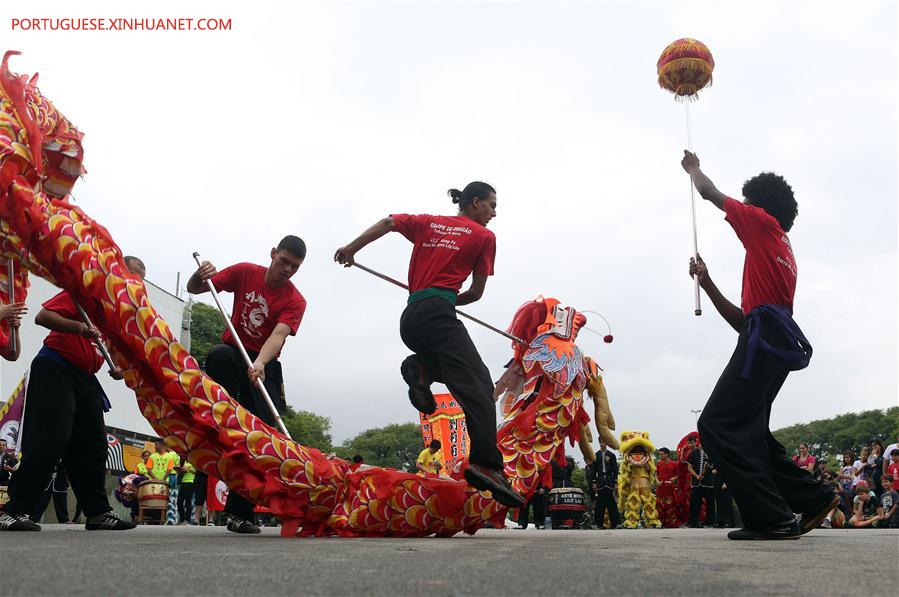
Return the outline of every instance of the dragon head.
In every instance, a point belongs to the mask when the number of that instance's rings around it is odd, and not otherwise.
[[[650,456],[656,449],[649,439],[649,433],[644,431],[623,431],[620,436],[620,446],[619,450],[623,459],[633,466],[646,466],[650,461]]]

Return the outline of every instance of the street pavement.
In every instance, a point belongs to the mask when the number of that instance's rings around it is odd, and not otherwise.
[[[728,542],[723,530],[697,529],[592,531],[482,530],[475,535],[450,538],[401,539],[281,538],[275,528],[265,528],[262,535],[233,535],[221,527],[143,527],[127,532],[88,532],[76,525],[44,525],[42,532],[0,534],[0,595],[237,595],[249,597],[260,595],[591,595],[894,595],[899,582],[899,530],[818,530],[794,542]]]

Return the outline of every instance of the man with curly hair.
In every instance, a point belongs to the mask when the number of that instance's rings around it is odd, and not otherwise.
[[[757,539],[794,539],[817,527],[830,510],[839,503],[839,498],[806,470],[796,466],[770,432],[769,425],[771,406],[788,373],[806,367],[812,355],[812,348],[792,317],[797,275],[796,260],[787,234],[798,212],[792,189],[780,175],[766,171],[745,182],[742,189],[744,201],[740,202],[723,194],[701,170],[698,156],[686,150],[681,162],[701,196],[721,210],[746,250],[743,272],[741,306],[730,303],[713,283],[702,258],[690,259],[689,274],[695,276],[719,313],[739,334],[737,345],[698,420],[698,427],[703,447],[726,479],[743,517],[745,528],[730,532],[727,537],[734,540]]]

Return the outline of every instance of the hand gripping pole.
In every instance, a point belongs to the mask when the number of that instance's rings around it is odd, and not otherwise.
[[[100,338],[94,338],[92,339],[102,354],[111,371],[113,371],[116,367],[107,348]],[[90,327],[94,327],[87,313],[80,305],[76,303],[76,308],[85,324]]]

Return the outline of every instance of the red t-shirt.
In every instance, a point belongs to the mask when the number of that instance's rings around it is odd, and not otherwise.
[[[899,463],[892,462],[888,465],[887,470],[887,474],[893,478],[895,487],[896,483],[896,479],[899,479]]]
[[[259,352],[278,323],[282,323],[290,327],[290,335],[296,335],[306,308],[306,300],[289,280],[284,286],[276,288],[267,286],[265,282],[266,267],[248,263],[238,263],[219,272],[211,279],[217,291],[225,291],[234,293],[234,301],[231,320],[245,349]],[[223,342],[233,344],[233,340],[230,331],[226,328],[222,337]]]
[[[663,462],[659,461],[657,464],[657,477],[659,482],[676,479],[678,475],[678,467],[676,462],[670,460],[667,462]]]
[[[742,285],[741,307],[744,314],[748,314],[753,308],[763,303],[787,306],[792,309],[797,277],[797,267],[789,239],[776,219],[761,208],[744,204],[731,198],[726,198],[724,202],[725,219],[732,227],[746,250],[744,265]]]
[[[98,372],[103,365],[104,361],[103,355],[92,340],[76,333],[67,333],[55,331],[51,331],[42,344],[55,351],[76,367],[92,375]],[[77,310],[75,303],[66,291],[62,291],[44,303],[42,307],[70,320],[81,321],[81,317]]]
[[[394,228],[414,244],[410,262],[408,278],[410,293],[429,288],[442,288],[458,292],[464,282],[472,272],[485,275],[492,275],[496,248],[496,236],[485,227],[465,216],[448,216],[393,214]]]

